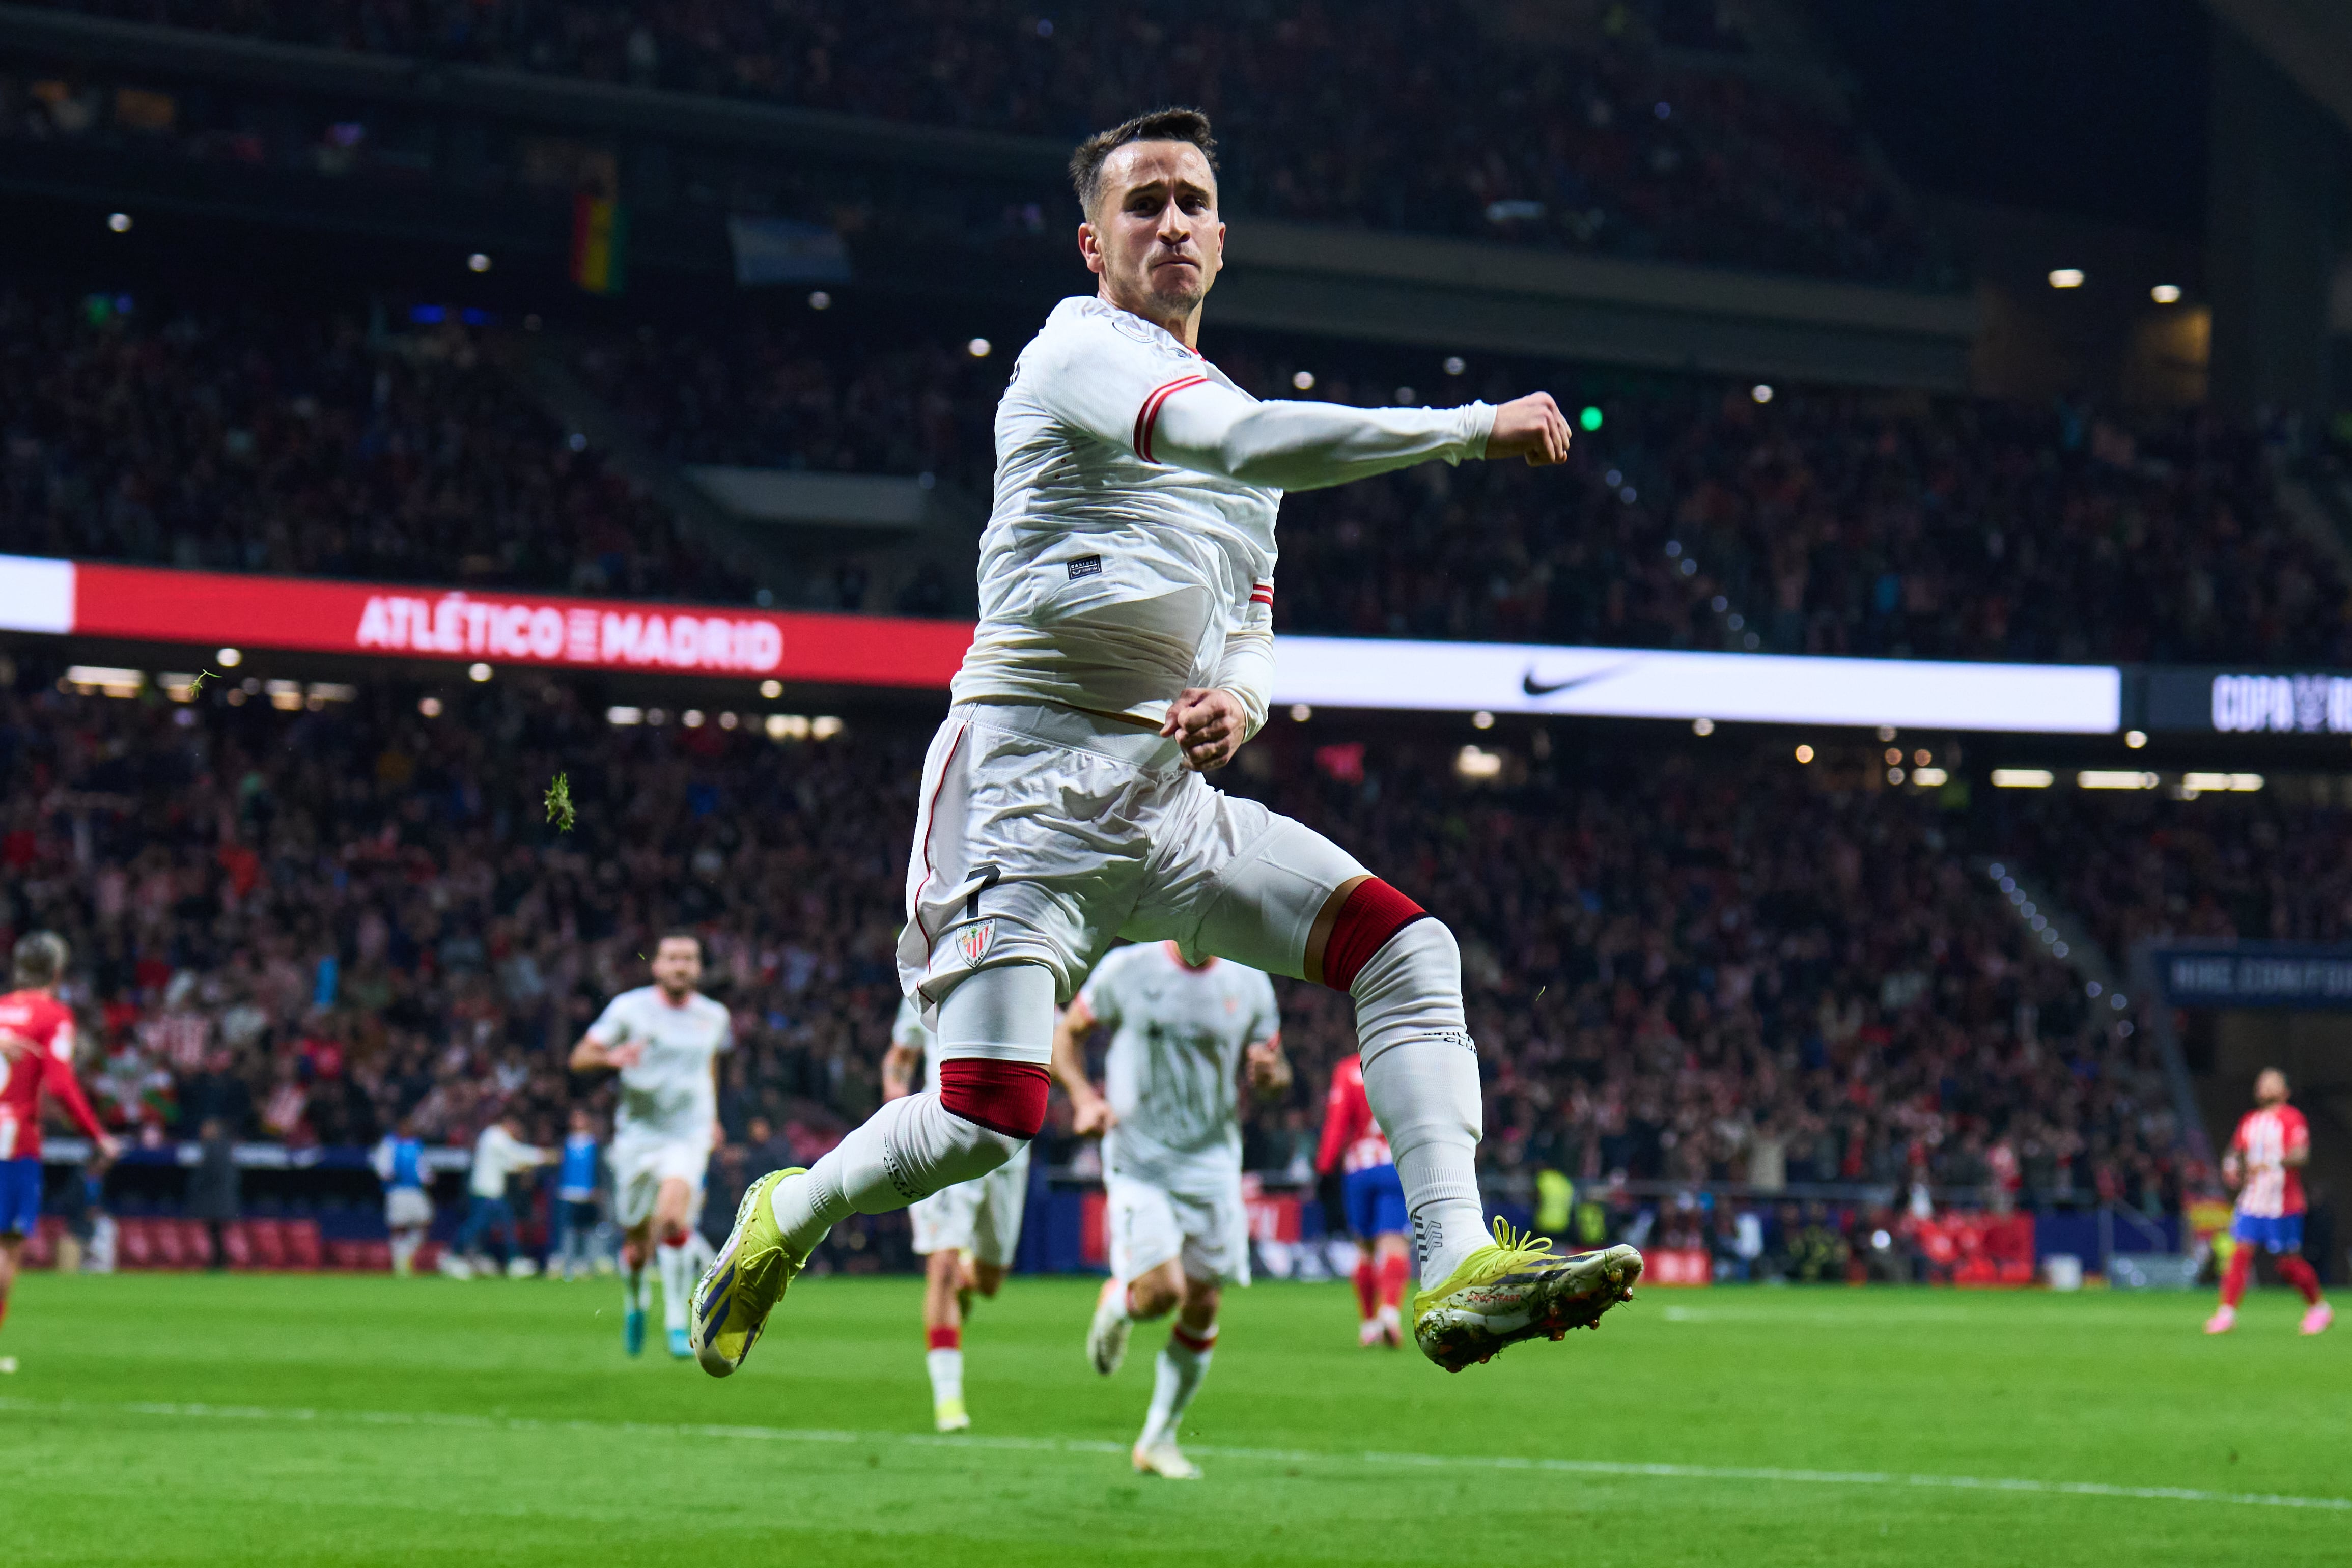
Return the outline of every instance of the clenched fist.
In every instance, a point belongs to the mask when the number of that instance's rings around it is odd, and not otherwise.
[[[1187,765],[1197,772],[1210,772],[1229,763],[1247,736],[1247,715],[1239,700],[1224,689],[1187,689],[1170,705],[1160,733],[1164,737],[1178,738]]]
[[[1484,455],[1491,460],[1520,455],[1530,467],[1553,466],[1567,460],[1572,433],[1568,420],[1549,394],[1538,392],[1498,405]]]

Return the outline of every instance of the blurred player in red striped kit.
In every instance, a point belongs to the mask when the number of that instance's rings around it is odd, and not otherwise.
[[[106,1160],[117,1152],[117,1143],[102,1128],[77,1081],[73,1067],[77,1034],[71,1012],[57,994],[69,959],[67,943],[54,933],[36,931],[20,940],[13,952],[14,991],[0,996],[0,1323],[4,1323],[22,1248],[37,1224],[42,1190],[40,1102],[44,1089],[59,1100]],[[0,1356],[0,1373],[14,1373],[16,1358]]]
[[[1318,1177],[1342,1172],[1339,1189],[1346,1225],[1361,1249],[1352,1277],[1360,1309],[1360,1345],[1396,1348],[1402,1344],[1401,1303],[1409,1268],[1406,1230],[1409,1222],[1404,1195],[1388,1142],[1374,1118],[1365,1089],[1360,1057],[1344,1058],[1333,1070],[1317,1164]]]
[[[2222,1281],[2221,1305],[2204,1327],[2209,1335],[2231,1331],[2258,1249],[2273,1254],[2280,1279],[2298,1289],[2308,1304],[2299,1328],[2305,1335],[2317,1335],[2332,1323],[2332,1308],[2323,1300],[2318,1276],[2300,1253],[2305,1205],[2301,1172],[2309,1160],[2309,1130],[2304,1115],[2288,1102],[2289,1087],[2284,1072],[2266,1068],[2254,1084],[2257,1108],[2242,1118],[2221,1163],[2224,1181],[2239,1189],[2231,1233],[2235,1244]]]

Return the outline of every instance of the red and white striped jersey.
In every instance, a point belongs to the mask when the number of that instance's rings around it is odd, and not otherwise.
[[[96,1139],[103,1131],[74,1074],[76,1031],[70,1009],[44,992],[27,990],[0,995],[0,1159],[37,1158],[41,1152],[39,1101],[44,1089],[61,1101],[85,1133]]]
[[[1326,1115],[1317,1162],[1318,1174],[1328,1174],[1336,1166],[1349,1173],[1394,1163],[1391,1151],[1370,1108],[1360,1058],[1352,1054],[1343,1058],[1335,1068],[1326,1103]]]
[[[2254,1110],[2242,1117],[2230,1146],[2242,1163],[2242,1179],[2235,1211],[2247,1216],[2272,1217],[2302,1214],[2305,1207],[2300,1169],[2285,1163],[2289,1153],[2308,1154],[2309,1132],[2305,1116],[2294,1106],[2284,1103]]]

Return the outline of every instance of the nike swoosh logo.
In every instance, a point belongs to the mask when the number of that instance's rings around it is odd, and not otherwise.
[[[1532,666],[1523,674],[1521,687],[1525,695],[1532,698],[1548,696],[1599,681],[1629,667],[1633,661],[1622,661],[1616,665],[1609,666],[1584,675],[1555,682],[1538,681],[1535,669]]]

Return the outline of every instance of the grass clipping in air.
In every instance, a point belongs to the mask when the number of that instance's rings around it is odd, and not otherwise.
[[[556,826],[560,833],[568,833],[573,827],[576,819],[568,783],[568,773],[559,773],[548,786],[545,796],[546,820]]]

